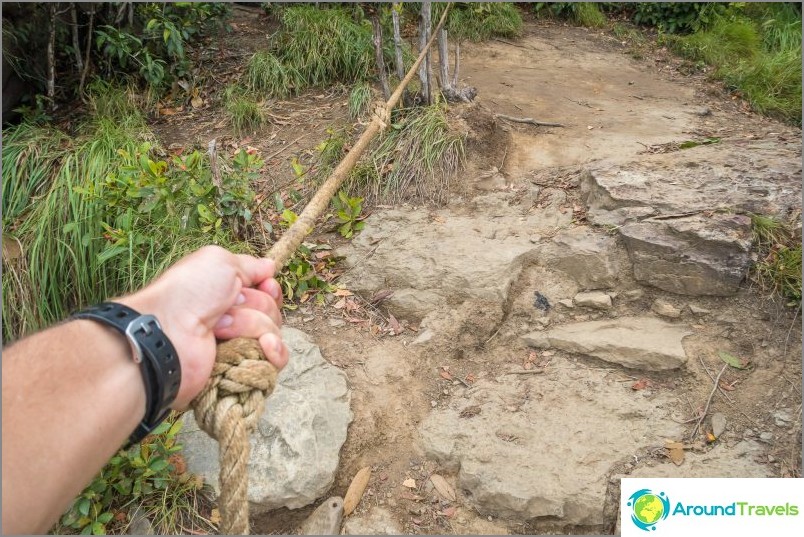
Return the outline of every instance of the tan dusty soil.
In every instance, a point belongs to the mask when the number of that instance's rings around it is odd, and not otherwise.
[[[469,144],[468,161],[449,207],[470,212],[472,196],[488,190],[515,190],[531,180],[565,192],[571,204],[578,199],[577,178],[586,163],[631,161],[653,146],[713,135],[737,144],[759,143],[800,146],[800,131],[752,113],[702,76],[682,75],[684,64],[663,50],[652,50],[646,59],[634,60],[629,46],[605,32],[551,24],[527,23],[524,37],[516,42],[493,41],[463,47],[461,80],[478,88],[477,103],[453,107],[452,112],[477,138]],[[364,325],[342,322],[342,313],[330,307],[303,306],[287,315],[287,324],[309,332],[327,360],[344,370],[350,383],[354,416],[331,495],[343,495],[353,475],[366,464],[375,471],[358,513],[374,504],[389,508],[405,533],[524,533],[551,529],[491,519],[459,504],[456,517],[434,516],[433,505],[400,499],[403,479],[413,476],[418,483],[437,468],[418,454],[415,443],[416,427],[434,405],[449,399],[460,384],[439,377],[440,366],[447,366],[454,377],[486,377],[505,365],[520,364],[529,352],[515,337],[517,315],[536,281],[550,277],[536,268],[525,272],[512,291],[508,312],[478,310],[464,327],[475,327],[455,336],[454,343],[424,354],[408,345],[418,335],[413,322],[397,337],[375,334]],[[747,284],[737,297],[688,299],[715,312],[728,322],[698,324],[690,352],[713,359],[691,364],[689,375],[647,374],[658,389],[676,393],[680,401],[689,401],[688,417],[705,402],[713,383],[700,365],[719,372],[718,349],[752,357],[753,370],[727,372],[733,403],[716,397],[709,411],[722,411],[736,430],[777,430],[768,420],[768,410],[782,405],[799,410],[792,433],[783,430],[764,460],[776,477],[801,476],[801,319],[777,301],[769,300]],[[289,161],[325,139],[328,126],[347,124],[346,93],[337,89],[313,92],[283,102],[271,103],[272,124],[245,139],[233,136],[212,92],[208,95],[208,108],[191,112],[187,117],[168,116],[153,127],[164,144],[196,144],[203,149],[210,137],[218,137],[226,147],[253,145],[269,158],[263,182],[257,187],[267,193],[293,179]],[[225,42],[241,58],[259,45],[271,23],[236,9],[235,32]],[[253,519],[253,533],[289,533],[311,512],[313,506],[293,512],[282,510]],[[391,382],[381,382],[365,365],[378,351],[388,358]],[[564,128],[537,127],[492,119],[494,113],[562,123]],[[623,306],[625,313],[644,313],[661,293],[646,287],[643,299]],[[583,367],[599,368],[603,374],[622,380],[624,373],[596,360],[577,359]],[[381,303],[374,309],[363,303],[378,325],[389,319]],[[316,236],[318,242],[338,243],[339,238],[327,233]],[[701,117],[694,112],[705,106],[714,113]],[[575,222],[583,226],[583,209],[579,209]],[[438,219],[440,210],[422,208]],[[231,67],[233,74],[242,69],[242,64]]]

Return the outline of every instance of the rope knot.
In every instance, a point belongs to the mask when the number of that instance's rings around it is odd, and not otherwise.
[[[384,104],[378,104],[375,109],[372,118],[376,118],[378,121],[380,126],[380,130],[383,131],[387,128],[391,121],[390,115]]]

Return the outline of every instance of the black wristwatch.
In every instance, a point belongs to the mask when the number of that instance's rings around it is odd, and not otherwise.
[[[170,406],[176,398],[181,381],[181,369],[177,352],[169,339],[164,333],[157,319],[152,315],[142,315],[133,309],[121,304],[110,302],[105,302],[72,314],[71,318],[93,320],[114,328],[126,337],[133,350],[133,359],[140,367],[146,391],[146,412],[142,421],[131,435],[127,446],[138,443],[160,424],[170,414]]]

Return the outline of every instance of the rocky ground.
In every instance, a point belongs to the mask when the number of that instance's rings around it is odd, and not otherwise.
[[[624,44],[607,35],[582,29],[528,24],[523,40],[464,47],[462,80],[478,88],[477,102],[452,109],[453,122],[469,134],[468,163],[447,206],[375,208],[361,233],[337,250],[347,270],[338,282],[345,291],[323,307],[303,307],[287,316],[285,334],[294,353],[253,440],[250,492],[254,532],[295,532],[315,507],[330,496],[342,496],[359,468],[370,466],[373,473],[360,505],[342,524],[343,534],[436,533],[477,534],[536,533],[611,533],[617,526],[620,477],[799,477],[801,468],[801,331],[798,313],[761,293],[746,277],[753,258],[749,212],[801,219],[801,131],[751,113],[704,80],[679,73],[680,64],[661,50],[647,60],[633,60]],[[216,447],[190,424],[184,435],[189,466],[216,482]],[[565,128],[545,128],[495,119],[495,113],[563,123]],[[681,141],[720,138],[717,143],[679,150]],[[371,316],[385,320],[383,330],[372,329]]]

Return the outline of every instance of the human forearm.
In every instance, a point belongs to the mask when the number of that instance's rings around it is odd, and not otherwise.
[[[120,334],[95,322],[81,320],[62,324],[23,340],[7,349],[2,359],[3,437],[3,526],[6,533],[28,532],[45,533],[74,498],[121,446],[143,417],[145,409],[145,393],[139,368],[132,360],[130,346]]]

